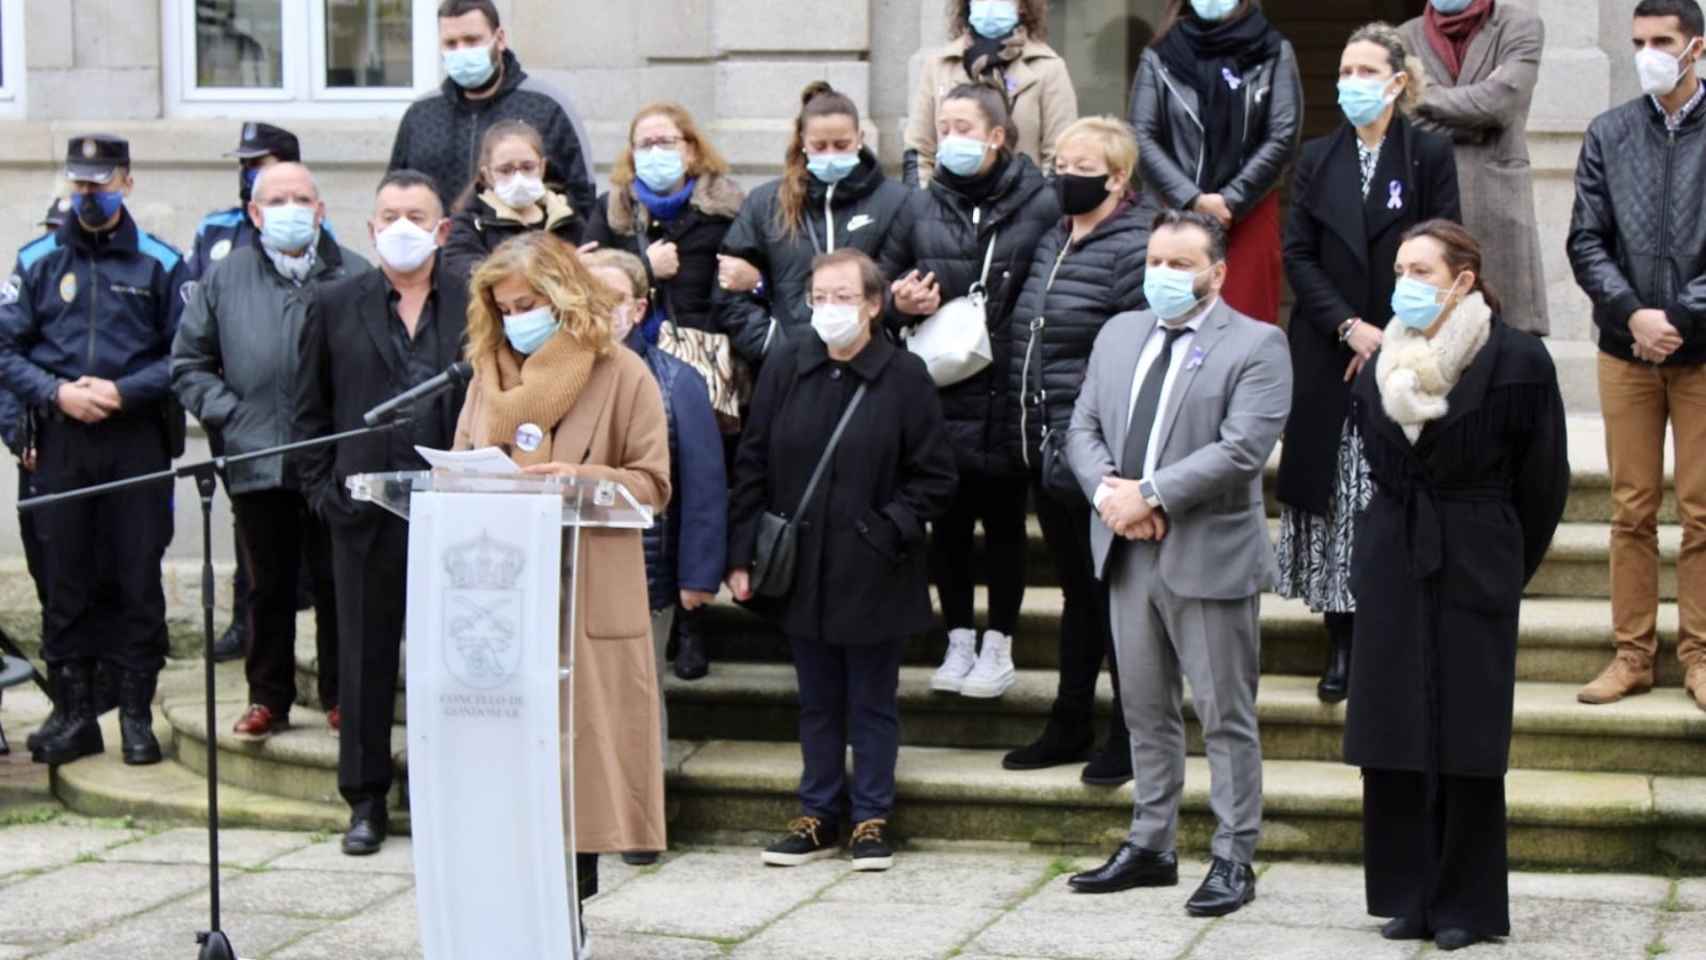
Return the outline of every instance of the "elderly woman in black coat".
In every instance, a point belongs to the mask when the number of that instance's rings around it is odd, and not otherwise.
[[[893,807],[899,742],[898,679],[904,640],[931,627],[925,544],[926,527],[951,504],[957,479],[935,386],[922,361],[879,333],[886,284],[872,259],[853,248],[817,258],[808,287],[814,336],[797,336],[774,347],[760,375],[745,433],[737,454],[732,494],[729,585],[738,601],[754,601],[753,575],[761,516],[767,512],[794,518],[798,533],[794,580],[785,596],[758,605],[776,621],[791,642],[798,683],[803,771],[800,788],[802,813],[763,855],[765,863],[789,867],[836,854],[842,808],[849,798],[854,826],[851,850],[854,870],[883,870],[893,862],[885,828]],[[810,479],[844,416],[847,423],[810,500],[802,504]],[[844,758],[850,744],[855,755],[852,783],[848,785]]]
[[[932,525],[931,563],[949,637],[944,660],[932,679],[932,689],[975,698],[999,698],[1016,681],[1011,649],[1025,590],[1027,479],[1019,462],[1010,457],[1006,368],[1010,317],[1039,239],[1061,218],[1056,195],[1030,158],[1010,148],[1017,136],[1002,95],[991,87],[967,84],[952,88],[935,112],[938,140],[935,174],[927,188],[911,195],[890,228],[878,262],[895,295],[887,318],[893,329],[915,328],[948,303],[981,289],[985,298],[983,319],[994,359],[985,369],[940,389],[949,440],[962,481],[950,510]],[[980,649],[974,616],[976,569],[973,532],[980,522],[985,533],[982,569],[988,584],[988,618]]]
[[[1305,144],[1297,165],[1284,246],[1286,270],[1296,297],[1288,330],[1295,373],[1292,409],[1283,440],[1277,492],[1282,508],[1278,551],[1280,595],[1304,600],[1313,612],[1324,614],[1331,645],[1318,692],[1323,703],[1338,703],[1348,696],[1355,600],[1349,588],[1354,520],[1370,492],[1356,425],[1348,418],[1351,380],[1380,346],[1395,280],[1390,268],[1404,230],[1428,219],[1460,219],[1455,159],[1450,141],[1414,127],[1404,116],[1420,101],[1424,72],[1395,29],[1373,23],[1354,32],[1341,55],[1339,97],[1346,121],[1334,132]]]
[[[1358,525],[1353,589],[1358,605],[1353,697],[1347,715],[1344,760],[1364,770],[1364,865],[1370,914],[1393,918],[1381,931],[1389,939],[1433,938],[1446,951],[1510,933],[1503,777],[1508,767],[1520,608],[1525,585],[1539,567],[1563,513],[1570,482],[1563,405],[1551,356],[1538,339],[1507,326],[1498,318],[1499,302],[1481,277],[1481,248],[1465,229],[1448,221],[1431,221],[1409,230],[1397,254],[1398,286],[1384,344],[1355,384],[1353,399],[1375,491]]]

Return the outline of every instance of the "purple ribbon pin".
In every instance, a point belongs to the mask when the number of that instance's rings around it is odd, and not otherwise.
[[[1223,79],[1231,90],[1235,91],[1242,85],[1243,81],[1232,72],[1229,67],[1223,67],[1221,73]]]
[[[1206,357],[1206,353],[1202,347],[1194,345],[1187,359],[1184,369],[1186,371],[1194,371],[1202,365]]]
[[[1400,210],[1403,206],[1403,185],[1399,180],[1394,180],[1389,183],[1389,199],[1387,205],[1388,209],[1395,210]]]

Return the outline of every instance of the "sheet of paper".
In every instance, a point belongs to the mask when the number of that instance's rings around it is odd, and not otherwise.
[[[443,451],[416,445],[415,450],[433,468],[468,473],[499,475],[520,473],[520,467],[497,447],[487,447],[466,451]]]

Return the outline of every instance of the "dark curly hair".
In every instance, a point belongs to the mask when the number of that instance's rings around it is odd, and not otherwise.
[[[1048,32],[1048,0],[1017,0],[1021,27],[1025,29],[1029,37],[1038,41],[1046,40]],[[970,0],[948,0],[947,11],[950,38],[958,38],[972,32],[969,20]]]

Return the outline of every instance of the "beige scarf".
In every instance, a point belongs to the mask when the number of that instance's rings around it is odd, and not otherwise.
[[[475,435],[504,446],[517,463],[524,466],[551,461],[553,430],[567,415],[590,378],[597,356],[560,331],[530,356],[521,357],[505,342],[496,351],[473,360],[480,389],[480,422],[475,425]],[[518,431],[524,424],[537,427],[544,437],[535,450],[524,450],[514,442]]]
[[[1491,311],[1479,291],[1461,300],[1432,339],[1394,320],[1387,325],[1376,368],[1376,380],[1386,413],[1402,428],[1413,445],[1427,422],[1443,418],[1450,411],[1447,396],[1489,338]]]

